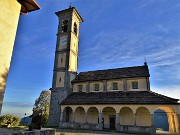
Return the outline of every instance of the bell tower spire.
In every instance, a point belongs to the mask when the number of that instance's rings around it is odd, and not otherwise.
[[[60,104],[72,91],[71,81],[76,77],[77,72],[78,52],[79,32],[80,23],[84,21],[83,20],[79,14],[75,7],[68,7],[70,8],[55,13],[58,17],[59,23],[58,27],[57,38],[55,56],[54,65],[53,78],[51,94],[50,112],[49,115],[48,125],[54,126],[58,126],[59,125],[60,113],[61,112],[60,108]]]

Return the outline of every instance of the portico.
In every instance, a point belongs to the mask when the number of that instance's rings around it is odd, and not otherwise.
[[[179,112],[178,108],[176,104],[172,105],[172,104],[168,105],[158,104],[77,104],[73,104],[69,105],[67,99],[65,99],[63,103],[62,101],[61,108],[62,111],[61,116],[59,128],[85,129],[96,130],[106,130],[104,129],[119,131],[117,132],[136,133],[148,133],[155,134],[156,130],[154,127],[154,111],[158,109],[166,110],[164,111],[167,112],[168,116],[169,128],[169,132],[174,133],[179,133],[179,123],[178,116]],[[67,110],[70,110],[67,114]]]

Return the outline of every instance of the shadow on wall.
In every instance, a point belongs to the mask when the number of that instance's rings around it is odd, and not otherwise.
[[[4,74],[3,72],[0,76],[0,112],[1,114],[1,110],[3,101],[4,93],[6,85],[6,81],[8,73],[8,69],[6,68],[5,67]]]
[[[4,73],[3,72],[0,76],[0,90],[3,90],[4,90],[4,89],[6,85],[6,81],[8,73],[8,69],[6,67]],[[1,91],[1,92],[2,92],[3,91]]]

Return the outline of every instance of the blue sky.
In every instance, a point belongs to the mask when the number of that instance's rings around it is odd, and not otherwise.
[[[38,97],[41,91],[51,88],[52,84],[52,80],[55,48],[56,42],[56,36],[58,24],[58,19],[55,12],[68,8],[71,1],[73,7],[74,5],[84,20],[84,21],[81,25],[80,32],[79,53],[78,72],[85,71],[133,66],[143,65],[144,59],[148,62],[150,73],[151,90],[168,96],[180,99],[180,13],[180,0],[48,0],[44,1],[40,0],[36,0],[41,7],[38,11],[29,13],[28,16],[22,15],[20,17],[18,29],[9,73],[7,83],[2,114],[11,113],[22,117],[26,112],[29,116],[32,112],[32,107],[35,101]]]

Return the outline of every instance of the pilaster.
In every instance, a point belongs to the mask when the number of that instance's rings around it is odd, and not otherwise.
[[[123,79],[123,91],[127,91],[127,79]]]
[[[86,92],[87,92],[91,91],[89,90],[90,88],[89,89],[90,85],[89,80],[86,84]]]
[[[103,80],[103,91],[107,92],[107,80]]]

